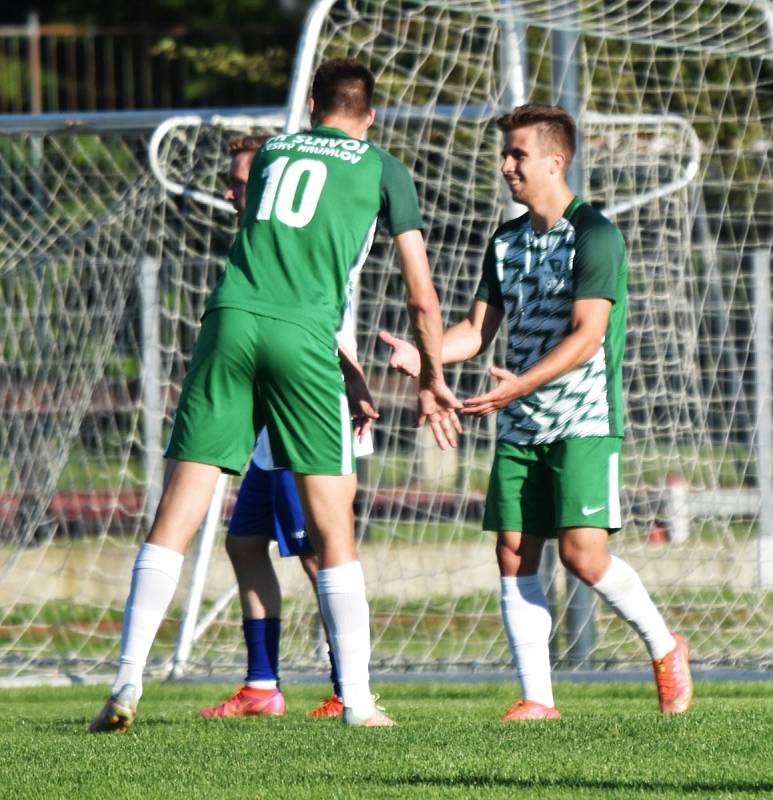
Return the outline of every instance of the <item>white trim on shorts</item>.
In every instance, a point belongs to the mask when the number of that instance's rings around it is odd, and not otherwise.
[[[346,395],[340,395],[341,446],[342,448],[341,471],[342,476],[352,474],[352,443],[351,420],[348,402]]]
[[[613,453],[609,455],[608,474],[608,501],[609,509],[608,524],[609,528],[622,528],[619,481],[619,453]]]

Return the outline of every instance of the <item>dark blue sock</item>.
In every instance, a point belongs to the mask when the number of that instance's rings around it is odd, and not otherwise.
[[[342,693],[335,659],[332,648],[328,647],[328,653],[331,667],[330,674],[330,679],[333,685],[335,695],[340,698],[342,697]]]
[[[280,620],[276,618],[264,619],[243,619],[243,626],[244,635],[247,648],[247,670],[246,681],[271,680],[278,681],[278,667],[280,628]]]

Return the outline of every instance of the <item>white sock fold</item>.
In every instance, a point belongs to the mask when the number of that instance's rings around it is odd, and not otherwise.
[[[359,560],[336,567],[319,570],[317,577],[317,590],[321,609],[336,662],[343,703],[359,718],[366,719],[374,714],[375,708],[369,685],[370,634],[369,623],[369,609],[366,597],[364,574]]]
[[[655,606],[636,571],[620,558],[612,555],[609,568],[599,581],[592,587],[607,603],[619,617],[628,623],[643,640],[652,659],[658,660],[675,648],[676,643],[660,613]]]
[[[514,666],[521,684],[523,698],[550,707],[554,706],[551,677],[549,640],[552,624],[547,602],[538,575],[522,577],[500,577],[501,591],[500,605],[503,622],[512,655]]]
[[[138,687],[138,698],[142,691],[142,676],[149,652],[178,584],[184,556],[173,550],[145,542],[139,549],[134,565],[130,591],[126,602],[122,626],[121,649],[118,672],[113,687],[113,693],[118,692],[128,682]]]

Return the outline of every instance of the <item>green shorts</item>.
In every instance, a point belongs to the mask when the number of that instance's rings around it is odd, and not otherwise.
[[[242,472],[254,447],[259,429],[267,425],[275,464],[299,473],[334,475],[351,474],[354,469],[352,426],[343,378],[334,342],[327,346],[296,324],[230,308],[216,308],[205,315],[182,391],[166,457],[215,465],[236,475]]]
[[[570,527],[596,527],[616,531],[622,526],[619,494],[621,439],[616,437],[569,438],[543,445],[515,445],[503,442],[497,443],[486,500],[483,528],[487,530],[519,532],[544,538],[554,538],[558,529]]]

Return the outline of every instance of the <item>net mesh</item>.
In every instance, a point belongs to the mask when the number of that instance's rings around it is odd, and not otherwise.
[[[500,137],[493,120],[516,101],[572,99],[582,121],[577,190],[612,216],[629,244],[630,313],[624,375],[627,402],[623,479],[624,526],[612,547],[638,569],[670,625],[688,637],[695,660],[706,665],[768,667],[773,646],[772,593],[759,585],[760,501],[755,363],[755,304],[771,302],[753,294],[753,260],[770,252],[773,235],[771,151],[773,68],[769,22],[761,5],[725,2],[616,4],[448,2],[334,2],[323,26],[314,61],[346,54],[367,62],[376,75],[378,116],[370,138],[402,160],[414,175],[426,224],[426,238],[446,324],[465,315],[478,282],[483,251],[495,227],[511,213],[498,173]],[[166,436],[207,293],[215,281],[235,230],[233,216],[206,202],[166,191],[149,173],[145,151],[151,131],[116,132],[105,129],[0,136],[2,206],[12,210],[0,222],[0,291],[3,297],[0,482],[0,675],[13,676],[105,672],[116,657],[120,616],[134,554],[158,492],[160,447]],[[374,666],[419,669],[502,667],[510,661],[498,611],[498,576],[491,534],[479,530],[493,443],[492,420],[467,421],[460,450],[440,455],[413,426],[413,385],[389,371],[377,330],[408,331],[399,271],[386,238],[378,238],[362,274],[358,318],[360,352],[381,414],[375,434],[376,454],[360,463],[357,526],[371,604]],[[645,664],[646,652],[631,631],[599,604],[593,610],[593,636],[578,660],[568,594],[574,590],[549,550],[543,575],[554,614],[553,654],[556,665],[604,668]],[[174,124],[157,144],[158,163],[168,179],[216,197],[225,188],[226,143],[235,133],[267,127],[257,119]],[[285,667],[316,668],[321,663],[314,597],[293,559],[278,564],[285,593],[282,654]],[[207,627],[194,646],[187,669],[198,673],[239,670],[244,662],[238,602],[231,602]],[[488,389],[487,366],[505,361],[499,342],[487,356],[448,371],[449,382],[461,397]],[[168,667],[186,578],[154,648],[151,669],[160,674]],[[218,546],[204,595],[205,612],[234,581]]]

